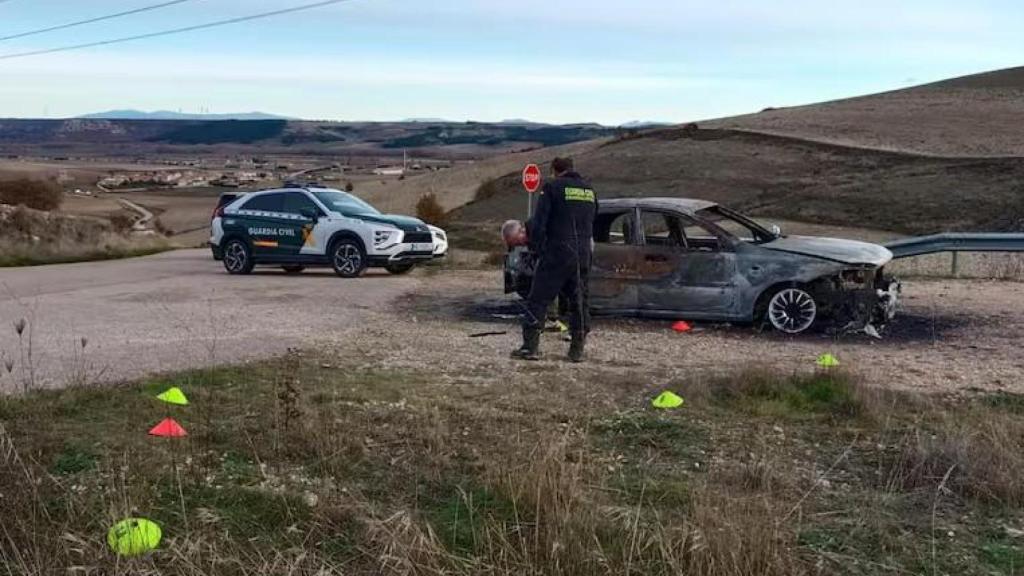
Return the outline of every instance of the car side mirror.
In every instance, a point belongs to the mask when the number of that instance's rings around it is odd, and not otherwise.
[[[300,209],[300,214],[305,218],[315,221],[319,219],[319,214],[314,210],[306,208],[302,208],[304,209]]]
[[[776,224],[771,224],[769,229],[772,234],[776,237],[781,237],[782,235],[782,230],[780,226]]]

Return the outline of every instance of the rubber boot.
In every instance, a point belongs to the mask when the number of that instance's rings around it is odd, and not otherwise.
[[[574,363],[579,363],[583,361],[586,336],[582,333],[573,333],[568,356],[569,360]]]
[[[539,347],[541,335],[541,329],[530,327],[523,327],[523,342],[522,346],[511,354],[512,358],[520,359],[524,360],[535,361],[540,359]]]

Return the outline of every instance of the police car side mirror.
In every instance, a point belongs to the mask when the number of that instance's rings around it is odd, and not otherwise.
[[[300,210],[300,214],[305,218],[315,221],[319,219],[319,214],[315,211],[311,209],[305,208]]]

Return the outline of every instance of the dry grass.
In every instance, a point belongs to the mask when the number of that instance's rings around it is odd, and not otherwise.
[[[422,196],[417,202],[415,208],[416,217],[429,224],[440,227],[446,226],[448,222],[448,217],[447,213],[438,201],[437,196],[433,193],[429,193]]]
[[[366,369],[337,358],[294,353],[276,362],[190,373],[108,389],[81,388],[0,399],[0,494],[6,511],[0,534],[0,574],[402,574],[584,575],[613,574],[778,575],[915,571],[933,566],[946,573],[968,573],[971,566],[998,571],[1015,562],[1020,548],[992,535],[1024,507],[1015,479],[1024,473],[1017,397],[962,403],[918,402],[864,388],[854,373],[779,374],[753,369],[671,383],[689,402],[679,411],[660,412],[627,399],[649,389],[622,389],[622,377],[596,367],[584,390],[551,374],[539,375],[536,386],[516,389],[486,374],[467,374],[459,381],[440,382],[431,374]],[[118,559],[105,549],[104,533],[112,522],[127,515],[150,516],[164,527],[165,539],[159,551],[139,559]],[[174,443],[145,437],[147,427],[170,413],[185,425],[191,436]],[[171,384],[185,388],[193,403],[185,409],[162,406],[151,397]],[[930,553],[935,532],[958,531],[965,516],[977,522],[957,543]],[[934,505],[939,482],[959,497]],[[1004,507],[1007,516],[987,512],[992,503]],[[964,473],[945,475],[953,463]]]
[[[1010,253],[960,253],[957,258],[957,266],[955,275],[952,262],[953,258],[951,253],[922,256],[895,261],[886,268],[900,277],[946,278],[956,277],[961,278],[1024,281],[1024,254]]]
[[[898,455],[890,469],[889,483],[892,488],[902,491],[922,490],[932,494],[943,489],[960,498],[970,498],[1002,507],[1019,508],[1024,506],[1024,484],[1021,474],[1024,469],[1024,426],[1019,415],[986,414],[982,419],[967,421],[952,418],[943,422],[933,430],[911,430],[902,438]]]
[[[0,203],[15,206],[22,205],[36,210],[51,211],[60,207],[63,197],[61,188],[54,182],[47,180],[36,180],[28,178],[7,180],[0,180]]]
[[[111,259],[151,254],[170,249],[170,245],[164,237],[157,235],[132,235],[128,231],[109,221],[97,218],[79,217],[33,210],[22,206],[13,207],[0,204],[0,266],[20,266]]]

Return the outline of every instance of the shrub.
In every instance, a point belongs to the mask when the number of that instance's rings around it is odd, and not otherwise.
[[[50,181],[42,180],[34,180],[27,178],[21,178],[12,180],[0,181],[0,203],[12,205],[22,205],[39,210],[50,211],[59,208],[62,200],[62,192],[59,186]]]
[[[119,233],[123,234],[128,232],[131,230],[134,223],[134,218],[123,212],[119,212],[110,216],[109,219],[114,230]]]
[[[447,223],[448,215],[433,193],[429,193],[422,196],[416,204],[416,214],[418,218],[429,224],[437,226],[443,226]]]

